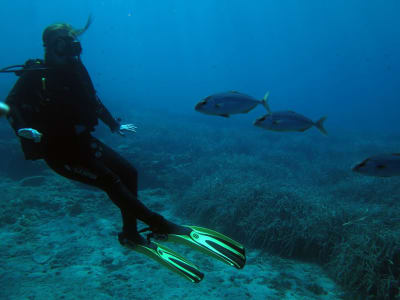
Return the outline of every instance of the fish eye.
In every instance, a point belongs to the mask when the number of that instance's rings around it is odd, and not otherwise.
[[[265,120],[266,120],[267,116],[262,116],[264,117],[259,117],[261,118],[257,119],[257,121],[261,122]]]
[[[377,169],[384,169],[387,167],[384,165],[377,165]]]

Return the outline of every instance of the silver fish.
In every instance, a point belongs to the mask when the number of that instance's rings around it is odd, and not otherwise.
[[[195,105],[195,110],[202,113],[210,115],[215,115],[225,117],[235,114],[247,113],[253,109],[258,105],[261,104],[269,111],[268,102],[267,103],[269,92],[267,92],[262,100],[258,100],[248,95],[240,93],[236,91],[229,91],[231,92],[220,93],[214,94],[207,97]]]
[[[308,118],[302,115],[292,111],[282,111],[272,112],[269,108],[268,102],[265,107],[266,107],[268,112],[269,113],[257,119],[253,123],[254,125],[261,128],[273,131],[283,132],[296,131],[302,132],[305,131],[313,126],[320,130],[323,134],[327,135],[327,132],[323,126],[323,124],[327,117],[323,117],[315,122]]]
[[[392,154],[381,154],[369,157],[360,163],[356,165],[352,168],[353,171],[364,175],[378,177],[387,177],[400,176],[400,153],[396,153]]]
[[[269,130],[274,131],[283,132],[296,131],[301,132],[305,131],[314,126],[324,134],[327,135],[327,132],[323,126],[323,124],[327,117],[323,117],[315,122],[308,118],[302,115],[292,111],[278,111],[276,112],[272,112],[257,119],[253,124],[258,127]]]

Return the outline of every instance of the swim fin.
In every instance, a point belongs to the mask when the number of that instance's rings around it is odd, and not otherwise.
[[[172,250],[167,247],[155,242],[148,240],[143,239],[137,242],[135,242],[127,238],[122,231],[118,236],[119,241],[122,245],[147,256],[176,273],[182,276],[188,280],[194,283],[199,283],[203,279],[204,275],[199,269],[198,267]]]
[[[173,232],[168,234],[165,241],[169,241],[184,244],[211,256],[225,263],[238,269],[242,269],[246,263],[245,249],[241,244],[224,235],[213,230],[197,226],[190,226],[186,225],[182,226],[174,226]]]

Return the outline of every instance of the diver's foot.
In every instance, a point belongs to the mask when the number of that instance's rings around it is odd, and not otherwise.
[[[138,245],[145,245],[148,243],[145,238],[143,238],[137,231],[135,232],[131,232],[123,231],[119,233],[118,234],[118,239],[121,245],[127,247],[131,248],[135,248]]]
[[[188,230],[183,226],[179,225],[169,221],[159,214],[155,213],[154,212],[148,225],[151,227],[149,228],[154,234],[161,235],[175,234],[182,233],[186,232]]]

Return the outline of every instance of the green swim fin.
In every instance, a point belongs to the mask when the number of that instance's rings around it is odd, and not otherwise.
[[[225,263],[238,269],[242,269],[246,263],[245,249],[241,244],[224,235],[213,230],[197,226],[186,226],[176,226],[173,233],[168,233],[166,241],[169,241],[187,245],[193,248],[211,256]]]
[[[120,233],[118,236],[119,241],[122,245],[147,256],[176,273],[182,276],[188,280],[194,283],[199,283],[203,279],[204,275],[199,269],[198,267],[171,249],[156,242],[151,241],[147,241],[144,239],[136,243],[127,238],[124,233]]]

